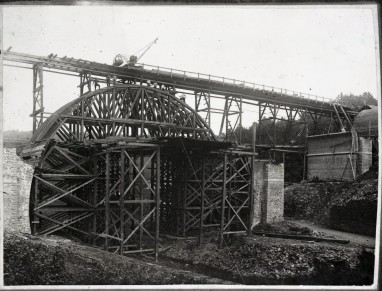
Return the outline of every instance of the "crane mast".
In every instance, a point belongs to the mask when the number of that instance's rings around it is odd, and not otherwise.
[[[157,38],[144,47],[139,50],[135,53],[129,57],[129,59],[125,56],[121,54],[119,54],[115,57],[113,61],[113,65],[118,66],[122,66],[124,63],[128,65],[135,65],[151,47],[157,42],[158,38],[157,36]],[[143,52],[137,57],[136,55],[140,52],[142,51],[143,49]]]

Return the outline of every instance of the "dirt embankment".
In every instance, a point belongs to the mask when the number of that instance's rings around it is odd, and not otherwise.
[[[161,257],[168,260],[176,261],[206,270],[211,274],[243,284],[258,285],[258,284],[273,285],[289,284],[294,285],[367,285],[372,284],[373,276],[374,254],[361,248],[325,243],[318,243],[254,236],[248,237],[235,238],[222,249],[218,248],[216,242],[198,246],[192,242],[178,243],[164,252]]]
[[[228,281],[174,269],[164,266],[159,266],[153,263],[144,262],[133,258],[124,257],[101,250],[77,244],[73,242],[55,237],[51,238],[41,238],[23,234],[14,234],[6,233],[4,237],[4,277],[5,285],[136,285],[193,284],[234,284]]]
[[[291,218],[308,220],[334,229],[374,236],[376,228],[376,222],[378,195],[378,179],[371,180],[346,182],[322,182],[308,183],[304,182],[297,184],[293,184],[285,188],[284,195],[284,210],[285,216]]]
[[[257,285],[261,284],[274,285],[286,284],[299,285],[372,285],[374,258],[374,253],[361,248],[324,243],[316,243],[255,236],[247,237],[243,236],[231,238],[220,250],[216,242],[216,232],[209,239],[206,232],[206,243],[199,247],[194,240],[171,240],[160,238],[163,250],[160,254],[158,263],[154,262],[152,256],[124,257],[55,237],[43,238],[17,234],[5,234],[4,245],[4,277],[6,285],[135,285],[202,284],[244,284]]]

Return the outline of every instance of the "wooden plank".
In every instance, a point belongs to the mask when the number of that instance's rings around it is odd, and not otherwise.
[[[347,244],[351,242],[349,240],[337,239],[326,238],[309,236],[295,235],[277,233],[273,233],[258,231],[252,231],[253,234],[258,235],[270,237],[274,237],[281,238],[290,239],[303,240],[321,242],[332,242],[334,243]]]

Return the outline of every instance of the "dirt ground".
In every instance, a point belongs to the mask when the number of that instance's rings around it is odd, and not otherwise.
[[[221,285],[236,284],[259,285],[257,284],[274,285],[286,284],[297,285],[372,285],[374,257],[374,251],[355,244],[350,245],[274,238],[259,236],[234,236],[225,239],[223,249],[218,249],[216,232],[206,232],[203,245],[199,246],[195,238],[184,239],[161,236],[161,251],[157,263],[151,255],[139,255],[124,257],[83,245],[55,236],[39,237],[23,234],[6,233],[4,240],[4,269],[6,285],[154,285],[191,284],[216,284]],[[284,223],[272,228],[281,232],[286,228],[290,228],[291,223]]]
[[[41,237],[35,237],[27,234],[5,233],[4,240],[4,277],[5,285],[161,285],[184,284],[233,284],[233,282],[203,275],[156,264],[152,256],[150,262],[129,257],[125,257],[88,246],[81,245],[73,241],[55,236]]]
[[[291,222],[298,225],[300,227],[304,227],[308,228],[312,230],[312,232],[324,233],[328,236],[350,241],[350,244],[354,244],[368,248],[375,248],[375,238],[370,236],[363,235],[341,231],[329,229],[312,223],[308,221],[300,221],[292,220]]]
[[[216,239],[211,239],[208,243],[198,246],[195,241],[186,241],[178,242],[161,254],[161,259],[180,262],[196,269],[201,268],[213,276],[224,278],[243,284],[255,285],[259,284],[270,285],[278,285],[282,284],[295,285],[372,285],[374,258],[374,251],[355,244],[346,245],[324,242],[305,241],[257,236],[253,235],[249,237],[243,236],[233,237],[225,241],[225,246],[221,249],[217,248]]]

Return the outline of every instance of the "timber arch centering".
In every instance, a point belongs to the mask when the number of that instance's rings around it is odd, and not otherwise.
[[[197,231],[201,243],[203,230],[211,226],[220,230],[219,239],[221,246],[225,234],[237,232],[249,232],[251,219],[249,213],[252,203],[254,154],[231,149],[229,143],[217,141],[215,136],[204,120],[190,107],[170,92],[146,86],[117,84],[112,86],[89,92],[62,107],[50,116],[35,132],[31,141],[40,152],[31,189],[30,212],[32,233],[41,235],[60,234],[78,239],[119,254],[151,252],[158,255],[160,230],[183,236]]]
[[[96,140],[114,137],[156,138],[161,137],[183,137],[201,140],[215,140],[215,136],[204,120],[188,105],[174,96],[170,92],[140,85],[118,85],[112,86],[89,92],[63,106],[48,118],[36,131],[31,141],[46,140],[55,137],[60,141],[81,142],[85,140]]]

